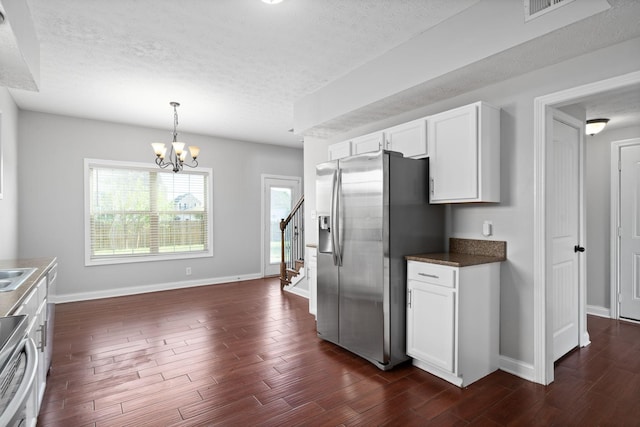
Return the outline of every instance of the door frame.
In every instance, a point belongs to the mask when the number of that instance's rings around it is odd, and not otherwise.
[[[266,191],[266,183],[267,179],[278,179],[296,181],[298,186],[297,190],[297,194],[294,194],[294,198],[299,198],[302,190],[302,178],[298,176],[272,175],[273,174],[261,174],[261,229],[261,250],[260,273],[261,277],[265,277],[265,237],[266,231],[265,227],[267,226],[265,219],[266,211],[267,208],[265,195]],[[297,199],[292,201],[292,203],[297,202]]]
[[[547,118],[547,106],[555,106],[568,105],[588,96],[640,83],[640,71],[638,71],[534,98],[534,115],[533,119],[534,131],[534,200],[533,271],[534,313],[534,353],[533,380],[538,383],[547,385],[554,380],[553,342],[553,334],[548,299],[550,294],[548,277],[549,271],[548,256],[547,219],[548,203],[546,190],[547,176],[547,163],[546,159],[548,130],[549,124]]]
[[[611,143],[610,169],[611,173],[611,194],[610,237],[610,262],[611,266],[610,271],[610,316],[614,319],[619,319],[620,273],[620,241],[618,233],[618,229],[620,226],[620,206],[621,202],[620,193],[620,175],[621,149],[624,147],[640,145],[640,138],[634,138],[615,141]],[[625,321],[633,321],[631,320],[625,319]]]

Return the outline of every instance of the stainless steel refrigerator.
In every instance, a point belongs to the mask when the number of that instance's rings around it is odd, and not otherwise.
[[[380,151],[350,157],[317,165],[316,171],[316,206],[318,222],[317,299],[317,336],[347,349],[373,363],[382,370],[387,370],[407,359],[405,330],[406,318],[406,268],[405,255],[429,252],[441,252],[444,247],[444,205],[429,205],[428,161],[405,158],[399,153]]]

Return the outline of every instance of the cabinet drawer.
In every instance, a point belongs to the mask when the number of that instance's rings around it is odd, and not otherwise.
[[[434,284],[446,287],[455,288],[455,270],[450,267],[441,266],[434,264],[412,261],[408,261],[408,279]]]

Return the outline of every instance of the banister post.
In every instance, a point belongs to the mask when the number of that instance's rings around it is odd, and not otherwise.
[[[286,266],[285,257],[285,231],[287,223],[283,218],[280,222],[281,238],[281,252],[280,275],[280,284],[281,290],[283,289],[287,280]]]

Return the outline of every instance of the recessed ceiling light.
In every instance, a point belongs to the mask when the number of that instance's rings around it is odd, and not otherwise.
[[[282,2],[284,0],[261,0],[265,3],[270,4],[274,5],[272,4],[277,4]]]

